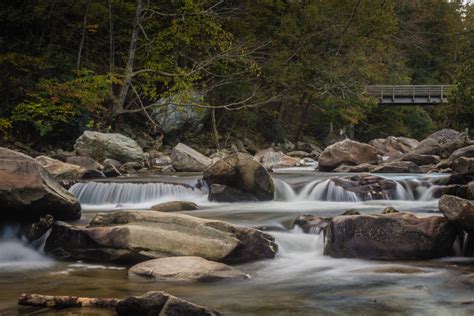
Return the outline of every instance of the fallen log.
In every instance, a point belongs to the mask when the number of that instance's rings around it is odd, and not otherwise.
[[[30,294],[26,294],[24,293],[20,295],[18,303],[20,305],[32,306],[45,307],[56,307],[60,308],[71,307],[87,307],[110,308],[115,308],[121,300],[113,298],[92,298],[72,296],[54,296],[50,295]]]

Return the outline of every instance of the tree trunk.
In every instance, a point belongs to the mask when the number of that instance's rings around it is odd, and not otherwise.
[[[82,53],[85,41],[86,35],[86,30],[88,18],[88,14],[91,2],[91,0],[88,0],[86,4],[85,12],[84,15],[82,33],[79,47],[77,61],[77,65],[76,69],[78,70],[80,69]]]
[[[90,307],[115,308],[121,300],[112,298],[92,298],[72,296],[57,296],[34,294],[21,294],[18,303],[20,305],[46,307]]]
[[[119,95],[115,103],[114,110],[115,115],[119,113],[123,110],[128,91],[130,87],[132,80],[132,75],[133,71],[138,38],[139,26],[141,22],[142,10],[142,0],[136,0],[136,11],[134,23],[131,38],[129,50],[127,63],[125,69],[123,81],[120,91]]]
[[[306,95],[304,95],[301,100],[302,104],[303,102],[302,108],[300,122],[295,138],[295,142],[299,141],[302,135],[306,122],[309,110],[311,103],[311,98],[309,98],[305,103]]]
[[[220,149],[219,136],[217,128],[217,122],[215,113],[216,109],[212,109],[211,113],[212,125],[213,130],[214,138],[215,145],[217,149]]]

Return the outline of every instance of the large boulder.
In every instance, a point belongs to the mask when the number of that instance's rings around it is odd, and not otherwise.
[[[143,149],[139,146],[135,140],[118,133],[104,133],[89,131],[85,131],[75,142],[74,148],[78,155],[90,157],[98,161],[101,161],[108,158],[120,161],[122,163],[139,161],[140,162],[144,160],[144,156]]]
[[[81,208],[78,200],[58,183],[53,178],[35,159],[21,153],[0,147],[0,202],[3,219],[9,218],[17,220],[25,220],[38,219],[42,216],[49,214],[53,215],[55,219],[66,220],[74,220],[80,218],[81,214]]]
[[[437,155],[443,158],[447,158],[455,151],[460,148],[470,145],[469,137],[465,134],[456,131],[451,129],[443,129],[432,134],[425,139],[421,141],[419,145],[414,149],[414,153],[425,155]]]
[[[372,169],[371,172],[376,173],[418,173],[422,172],[422,171],[418,165],[410,161],[393,161],[391,162],[384,163],[384,164]]]
[[[369,144],[375,147],[380,155],[387,156],[391,158],[395,158],[409,152],[418,146],[419,142],[416,140],[411,138],[388,136],[390,137],[376,139],[369,141]]]
[[[271,236],[250,228],[237,227],[225,222],[202,219],[187,215],[172,213],[165,213],[154,211],[118,211],[98,214],[87,227],[72,226],[62,222],[56,222],[45,245],[45,251],[58,258],[100,261],[122,261],[137,262],[157,258],[179,256],[198,256],[212,261],[231,262],[243,262],[274,257],[278,248]]]
[[[212,163],[212,160],[195,150],[185,144],[179,143],[173,149],[171,153],[171,159],[172,165],[176,171],[202,172],[204,169]]]
[[[455,160],[451,163],[451,167],[454,172],[459,174],[468,175],[474,175],[474,158],[470,158],[460,157]]]
[[[465,230],[471,233],[474,233],[474,202],[469,200],[450,195],[443,195],[439,201],[439,209],[447,219],[463,228]]]
[[[243,201],[250,202],[259,202],[256,196],[252,194],[230,186],[218,184],[212,184],[210,187],[208,197],[209,201],[220,202],[239,202]]]
[[[204,171],[203,178],[209,185],[218,184],[223,185],[237,189],[255,196],[257,200],[263,201],[268,200],[273,200],[275,188],[271,177],[267,170],[257,161],[250,155],[242,153],[237,153],[228,156],[222,160],[218,161],[210,166]]]
[[[470,158],[474,158],[474,145],[470,145],[470,146],[463,147],[453,152],[450,156],[448,160],[449,163],[452,162],[461,157]]]
[[[86,171],[86,169],[78,165],[67,163],[45,156],[39,156],[34,159],[43,167],[57,180],[76,180],[82,178]]]
[[[129,277],[138,277],[160,281],[195,281],[208,282],[226,279],[248,279],[248,275],[234,268],[222,263],[210,261],[200,257],[190,256],[182,256],[180,257],[174,257],[155,259],[140,263],[130,268],[129,273]]]
[[[334,217],[325,231],[325,241],[324,254],[338,258],[359,258],[379,260],[426,259],[444,257],[452,254],[452,248],[456,235],[456,227],[443,217],[435,216],[421,218],[409,213],[391,213],[382,215],[366,215],[340,216]]]
[[[168,316],[182,316],[186,315],[199,316],[219,316],[222,314],[217,311],[201,306],[192,303],[163,292],[151,291],[153,292],[148,292],[141,296],[132,296],[120,301],[116,307],[117,316],[130,316],[134,315],[149,316],[155,316],[159,315]]]
[[[319,169],[325,171],[330,171],[343,164],[351,166],[359,165],[363,163],[376,164],[378,163],[378,157],[376,148],[373,146],[346,139],[327,147],[319,157]]]

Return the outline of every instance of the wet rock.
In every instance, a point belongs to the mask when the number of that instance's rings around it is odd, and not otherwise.
[[[354,209],[350,209],[345,211],[339,216],[344,216],[357,215],[361,215],[361,213]]]
[[[187,201],[174,201],[170,202],[167,202],[152,206],[151,209],[156,211],[165,212],[171,212],[188,211],[197,210],[198,208],[197,204]]]
[[[456,196],[460,198],[471,200],[474,200],[474,181],[472,181],[468,184],[464,185],[450,185],[442,189],[442,194]]]
[[[80,166],[87,170],[100,170],[102,169],[102,165],[101,165],[93,159],[89,157],[81,156],[74,156],[70,157],[66,157],[66,163],[67,163]]]
[[[222,202],[258,202],[258,198],[254,195],[236,188],[224,185],[218,184],[212,184],[210,188],[209,195],[208,197],[209,201]]]
[[[40,218],[38,222],[32,224],[28,228],[24,233],[25,238],[29,241],[31,242],[40,238],[51,228],[54,222],[54,217],[48,214]]]
[[[74,148],[78,155],[89,157],[98,161],[103,160],[107,158],[117,160],[123,163],[137,161],[142,162],[144,159],[143,149],[139,146],[135,140],[118,133],[104,133],[88,131],[85,131],[75,142]]]
[[[411,151],[419,145],[418,141],[414,139],[404,137],[400,137],[388,136],[390,137],[376,139],[369,141],[369,145],[371,145],[375,147],[380,155],[387,156],[391,158],[395,158],[400,156]]]
[[[420,167],[415,164],[415,163],[408,161],[392,161],[394,162],[389,162],[382,165],[371,170],[373,171],[370,172],[377,173],[420,173],[421,171]]]
[[[140,263],[130,268],[129,273],[129,277],[140,277],[149,279],[153,279],[157,281],[194,281],[209,282],[222,280],[249,279],[248,275],[240,271],[225,264],[207,260],[200,257],[190,256],[181,256],[179,257],[174,257],[155,259]]]
[[[307,152],[303,151],[291,151],[293,152],[288,152],[287,155],[292,157],[303,158],[308,157],[311,155]]]
[[[455,160],[451,163],[452,169],[455,172],[459,174],[470,175],[474,175],[474,158],[470,158],[460,157]]]
[[[333,219],[325,231],[325,241],[324,254],[338,258],[359,258],[379,260],[422,259],[438,258],[451,255],[453,242],[456,236],[456,228],[443,217],[436,216],[421,218],[409,213],[393,213],[395,214],[376,215],[337,216]]]
[[[328,225],[331,219],[313,215],[301,215],[297,217],[293,223],[292,227],[294,228],[296,226],[300,227],[303,231],[304,232],[310,234],[320,234]]]
[[[108,162],[105,162],[103,166],[102,172],[103,172],[106,177],[116,177],[121,176],[121,172],[118,170],[116,166]]]
[[[67,259],[102,261],[118,261],[139,262],[156,258],[180,256],[198,256],[212,261],[231,262],[244,262],[275,257],[277,247],[272,236],[253,229],[234,226],[225,222],[202,219],[182,214],[139,210],[141,211],[123,211],[100,213],[95,217],[87,227],[72,226],[63,222],[56,222],[46,243],[45,248],[46,252],[58,258]]]
[[[86,169],[80,166],[67,163],[45,156],[39,156],[34,159],[42,166],[57,180],[74,180],[82,178],[86,170]]]
[[[87,170],[86,170],[82,176],[81,179],[97,179],[104,178],[106,177],[104,173],[102,171],[91,169]]]
[[[474,202],[472,201],[449,195],[443,195],[439,201],[439,209],[448,220],[455,223],[461,227],[468,232],[474,232]]]
[[[212,163],[212,160],[193,149],[192,148],[181,143],[178,143],[173,149],[171,153],[171,157],[173,168],[178,171],[199,172],[203,171],[207,167]]]
[[[137,315],[150,316],[162,315],[167,316],[189,315],[196,316],[220,316],[221,314],[217,311],[201,306],[197,305],[176,297],[164,292],[148,292],[142,296],[133,296],[125,299],[119,302],[116,308],[117,316],[133,316]]]
[[[440,161],[440,157],[435,155],[423,155],[415,153],[407,153],[400,157],[399,161],[409,161],[414,163],[419,166],[428,165],[434,165],[439,163]]]
[[[272,170],[278,168],[285,168],[297,166],[300,164],[301,158],[293,157],[286,155],[282,152],[276,152],[272,150],[268,150],[257,160],[268,170]],[[258,153],[256,156],[257,157],[261,156]]]
[[[358,165],[364,163],[377,164],[378,162],[377,150],[372,146],[347,139],[346,139],[327,147],[319,157],[319,169],[323,171],[330,171],[341,165]]]
[[[238,153],[229,156],[211,165],[204,171],[203,178],[210,186],[218,184],[233,188],[232,193],[244,192],[246,197],[249,198],[251,194],[261,201],[268,200],[273,200],[275,188],[271,177],[266,169],[250,155]],[[225,188],[219,188],[219,192],[226,192]]]
[[[353,176],[341,178],[334,178],[330,180],[336,185],[347,191],[355,193],[359,199],[365,200],[390,199],[396,198],[396,187],[397,185],[395,181],[370,174],[359,174]]]
[[[455,151],[460,148],[470,145],[469,137],[465,134],[456,131],[451,129],[443,129],[432,134],[425,139],[421,141],[419,145],[415,148],[413,152],[418,154],[427,155],[436,155],[442,158],[447,158]]]
[[[36,220],[49,213],[57,219],[66,220],[74,220],[80,218],[81,214],[81,208],[78,200],[61,186],[36,160],[26,155],[4,148],[0,148],[0,203],[2,211],[2,218],[5,219],[9,218],[20,221],[31,220]]]
[[[388,206],[384,208],[381,214],[388,214],[399,213],[399,211],[395,209],[395,208],[391,206]]]

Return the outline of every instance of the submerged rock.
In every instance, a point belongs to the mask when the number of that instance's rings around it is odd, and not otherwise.
[[[24,154],[5,148],[0,148],[0,203],[2,211],[2,218],[23,221],[36,220],[47,214],[51,214],[54,218],[62,220],[74,220],[80,218],[81,214],[81,207],[78,200],[70,193],[67,191],[34,159]]]
[[[438,258],[451,255],[453,243],[456,236],[456,228],[445,218],[436,216],[421,218],[409,213],[394,213],[382,215],[370,215],[338,216],[332,219],[325,232],[325,241],[324,254],[338,258],[359,258],[379,260],[422,259]]]
[[[187,201],[174,201],[170,202],[167,202],[155,205],[150,208],[153,210],[163,212],[171,212],[188,211],[197,210],[198,208],[197,204]]]
[[[204,169],[212,163],[212,160],[195,150],[185,144],[179,143],[173,149],[171,153],[171,159],[173,168],[178,171],[199,172],[203,171]]]
[[[247,200],[252,196],[261,201],[269,200],[273,200],[275,188],[271,177],[267,170],[257,161],[252,156],[242,153],[236,153],[216,162],[210,166],[204,171],[203,178],[211,187],[215,184],[224,185],[228,187],[232,187],[236,193],[239,191],[245,192],[245,195],[240,195]],[[231,193],[229,197],[240,196]],[[221,187],[218,192],[226,192]]]
[[[92,158],[96,160],[101,161],[108,158],[120,161],[121,163],[132,162],[136,161],[141,162],[144,160],[144,156],[143,149],[139,146],[135,140],[118,133],[105,133],[86,131],[76,140],[74,147],[75,151],[80,155]]]
[[[347,139],[346,139],[327,147],[319,157],[319,169],[325,171],[330,171],[343,164],[351,166],[358,165],[363,163],[376,164],[378,163],[378,157],[376,148],[372,146]]]
[[[207,260],[200,257],[190,256],[182,256],[178,257],[174,257],[155,259],[140,263],[130,268],[129,273],[129,277],[140,277],[149,279],[153,279],[157,281],[194,281],[209,282],[222,280],[226,279],[230,280],[235,279],[246,279],[250,277],[242,272],[225,264]]]
[[[154,292],[148,292],[142,296],[133,296],[120,301],[116,307],[117,316],[129,316],[133,315],[150,316],[162,315],[175,316],[183,315],[202,316],[217,316],[221,315],[218,311],[212,310],[202,306],[197,305],[163,292],[152,291]]]
[[[275,257],[277,247],[272,236],[253,229],[234,226],[225,222],[202,219],[188,215],[153,211],[118,211],[98,214],[87,227],[74,226],[61,222],[56,222],[48,239],[45,246],[45,251],[58,258],[100,261],[124,261],[137,262],[157,258],[179,256],[198,256],[212,261],[231,262],[243,262]]]

